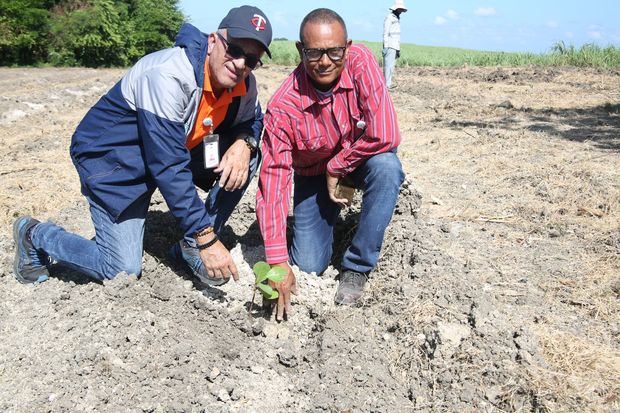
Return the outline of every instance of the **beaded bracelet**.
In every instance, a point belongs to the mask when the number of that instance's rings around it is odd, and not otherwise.
[[[209,227],[211,226],[207,227],[206,227],[199,231],[198,231],[194,234],[194,238],[197,239],[199,237],[207,235],[213,232],[214,231],[213,227]]]
[[[203,250],[208,248],[215,244],[219,239],[218,238],[216,234],[213,239],[204,244],[199,244],[196,246],[199,250]]]

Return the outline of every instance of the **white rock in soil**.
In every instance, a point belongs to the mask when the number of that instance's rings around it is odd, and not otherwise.
[[[470,336],[471,332],[470,327],[462,324],[454,323],[444,323],[440,322],[438,325],[438,332],[440,340],[443,346],[447,347],[447,349],[456,349],[460,344],[462,340]]]

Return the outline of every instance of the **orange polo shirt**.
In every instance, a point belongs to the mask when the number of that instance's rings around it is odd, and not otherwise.
[[[246,95],[246,90],[245,81],[241,82],[231,89],[225,89],[219,97],[216,97],[213,91],[209,75],[208,59],[206,59],[204,66],[204,82],[203,91],[196,118],[193,128],[186,141],[186,148],[191,149],[201,143],[205,135],[210,133],[217,128],[220,123],[224,120],[228,107],[231,103],[234,97]],[[207,118],[211,118],[212,122],[212,126],[204,126],[203,121]]]

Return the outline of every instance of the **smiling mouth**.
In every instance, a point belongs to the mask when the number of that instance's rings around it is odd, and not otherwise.
[[[233,70],[232,70],[227,66],[225,66],[228,73],[231,78],[232,79],[236,81],[238,79],[239,75]]]

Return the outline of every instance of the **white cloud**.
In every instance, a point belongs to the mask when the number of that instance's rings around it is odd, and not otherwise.
[[[564,34],[567,38],[572,39],[574,37],[574,33],[570,31],[566,32]]]
[[[554,21],[555,20],[551,20],[547,22],[546,25],[549,28],[558,28],[559,26],[558,22]]]
[[[474,14],[478,16],[493,16],[497,14],[497,12],[495,8],[491,7],[480,7],[475,10]]]
[[[445,15],[450,19],[455,20],[459,19],[459,13],[454,10],[451,9],[447,11]]]
[[[600,39],[603,37],[601,32],[599,31],[589,31],[587,34],[589,38],[596,39]]]
[[[437,16],[435,19],[435,25],[445,25],[447,23],[447,19],[441,16]]]

